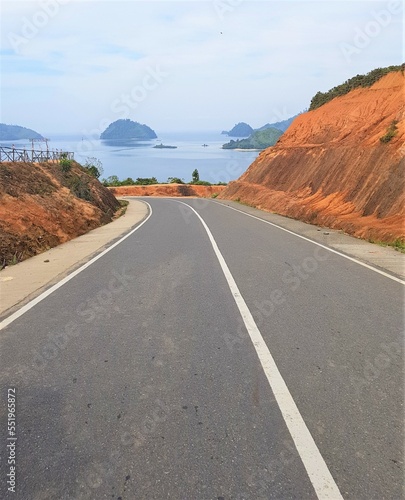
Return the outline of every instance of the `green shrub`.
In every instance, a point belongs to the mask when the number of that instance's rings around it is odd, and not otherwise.
[[[72,167],[72,160],[62,157],[59,161],[59,162],[62,172],[66,173],[70,171]]]
[[[146,178],[140,178],[138,177],[135,182],[135,185],[151,185],[158,184],[158,181],[156,177]]]
[[[88,174],[98,179],[102,174],[103,173],[103,169],[102,164],[100,160],[94,157],[87,157],[85,163],[83,167]]]
[[[181,184],[185,184],[183,180],[179,178],[175,177],[169,177],[167,181],[167,183],[174,183]]]
[[[136,180],[135,182],[131,177],[127,177],[129,178],[123,180],[119,183],[124,186],[134,185],[136,184]]]
[[[113,175],[107,178],[102,180],[102,184],[106,187],[112,186],[113,187],[121,185],[121,184],[118,177],[119,176]]]
[[[309,111],[316,109],[335,98],[346,94],[352,90],[359,87],[369,87],[388,73],[395,71],[404,71],[404,65],[400,66],[391,66],[384,68],[377,68],[364,75],[357,75],[351,78],[342,84],[335,87],[326,92],[317,92],[311,101]]]
[[[199,180],[194,182],[193,182],[190,184],[196,185],[200,185],[211,186],[211,183],[207,181]]]
[[[387,130],[386,134],[379,138],[382,143],[387,143],[396,135],[398,131],[398,127],[396,125],[398,122],[394,120],[391,123],[387,129]]]
[[[73,175],[68,181],[68,186],[72,193],[79,198],[88,201],[92,201],[91,192],[89,186],[88,181],[83,179],[77,175]]]

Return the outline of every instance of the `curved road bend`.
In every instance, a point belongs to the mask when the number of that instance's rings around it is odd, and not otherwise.
[[[401,499],[403,494],[403,284],[284,231],[209,200],[147,199],[152,209],[151,218],[118,245],[8,325],[0,324],[1,430],[0,497],[22,499],[302,499],[306,498]],[[8,460],[12,449],[7,440],[7,389],[17,387],[17,447],[16,494],[7,493]]]

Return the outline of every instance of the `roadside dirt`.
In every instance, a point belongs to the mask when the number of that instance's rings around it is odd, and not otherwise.
[[[0,268],[7,264],[16,263],[76,237],[113,220],[121,205],[109,190],[102,186],[98,180],[84,172],[77,163],[73,163],[71,170],[64,173],[58,163],[44,163],[40,164],[24,163],[0,163]]]

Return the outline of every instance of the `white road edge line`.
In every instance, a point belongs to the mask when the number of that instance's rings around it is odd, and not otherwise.
[[[327,250],[349,260],[369,269],[386,277],[403,285],[405,285],[405,281],[381,270],[340,252],[308,238],[269,221],[245,212],[236,208],[214,201],[212,201],[216,204],[238,212],[247,216],[258,220],[295,236]]]
[[[143,201],[149,208],[149,215],[136,227],[119,240],[96,256],[79,268],[70,274],[28,303],[0,322],[0,331],[6,327],[54,292],[91,265],[125,240],[146,223],[152,214],[152,209],[149,203]]]
[[[187,206],[194,212],[200,220],[208,236],[245,325],[258,356],[261,364],[297,450],[319,500],[339,500],[343,498],[309,430],[306,425],[280,372],[259,330],[247,305],[239,290],[237,285],[225,261],[210,230],[205,222],[195,209],[186,203],[176,200],[172,200]]]

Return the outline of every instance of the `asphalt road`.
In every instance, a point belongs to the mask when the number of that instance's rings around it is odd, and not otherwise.
[[[0,381],[1,385],[0,436],[0,498],[37,499],[312,499],[321,498],[370,499],[403,499],[403,284],[303,239],[213,201],[197,200],[148,199],[153,213],[138,229],[111,250],[0,331]],[[14,428],[13,388],[16,393],[16,442],[10,434]],[[14,457],[16,461],[16,493],[6,491],[12,486]]]

